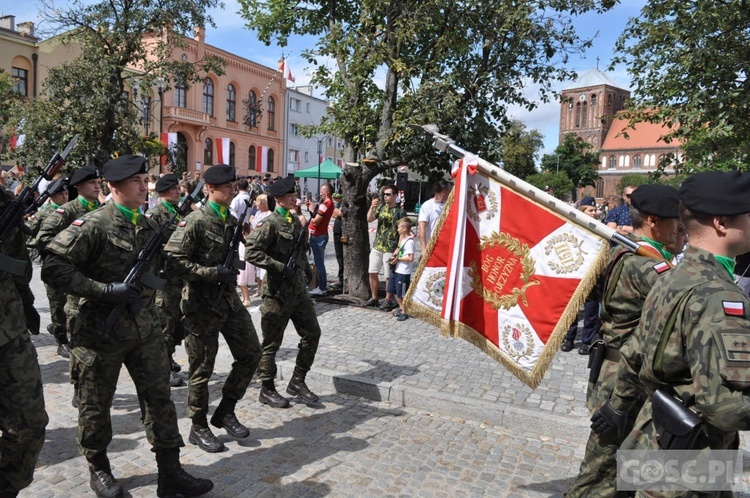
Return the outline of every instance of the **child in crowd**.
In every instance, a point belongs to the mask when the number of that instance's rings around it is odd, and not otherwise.
[[[398,221],[397,229],[399,236],[398,246],[394,252],[391,261],[394,276],[391,277],[388,282],[388,292],[395,295],[399,307],[394,313],[394,317],[399,321],[403,321],[409,318],[403,307],[403,298],[410,284],[412,269],[414,258],[414,239],[411,233],[412,223],[409,217],[404,217]]]

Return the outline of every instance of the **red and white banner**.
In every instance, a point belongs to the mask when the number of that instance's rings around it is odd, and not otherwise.
[[[177,133],[160,133],[160,140],[164,146],[168,148],[171,154],[176,148],[177,146]],[[167,163],[168,156],[164,154],[161,158],[161,165],[164,167]]]
[[[229,160],[230,138],[216,138],[217,152],[217,164],[229,164]]]
[[[287,61],[285,60],[287,59],[283,59],[279,61],[279,71],[282,72],[283,77],[288,80],[295,83],[295,79],[292,74]]]
[[[564,338],[566,332],[608,261],[609,246],[605,239],[571,222],[533,199],[515,191],[485,175],[476,167],[477,157],[461,159],[455,169],[456,186],[447,203],[406,296],[406,311],[439,326],[443,335],[463,337],[506,367],[524,383],[535,389]]]
[[[265,146],[257,146],[256,149],[256,168],[255,168],[257,172],[267,172],[268,152],[269,148]]]

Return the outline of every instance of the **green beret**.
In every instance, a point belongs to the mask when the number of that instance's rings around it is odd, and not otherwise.
[[[68,190],[68,178],[61,178],[51,183],[48,187],[47,192],[51,195],[55,195]]]
[[[178,178],[173,174],[165,174],[164,176],[160,177],[157,181],[155,185],[154,190],[159,193],[163,192],[178,185],[179,183]]]
[[[74,172],[69,181],[69,186],[74,186],[89,180],[94,179],[100,178],[101,176],[99,169],[97,168],[95,164],[88,164],[88,165],[78,169]]]
[[[679,218],[679,195],[676,189],[668,186],[657,184],[640,185],[630,196],[631,205],[643,213],[649,214],[663,218]]]
[[[206,183],[214,185],[220,185],[236,181],[237,180],[235,167],[224,164],[219,164],[211,167],[203,174],[203,178]]]
[[[124,180],[138,174],[143,174],[148,172],[148,167],[147,160],[144,156],[127,154],[108,161],[103,168],[103,176],[107,182],[116,182]]]
[[[688,177],[683,183],[679,191],[680,200],[690,211],[719,216],[733,216],[750,212],[750,173],[742,173],[738,171],[707,171]]]
[[[293,179],[287,177],[274,182],[269,189],[269,194],[274,197],[281,197],[289,193],[295,193],[295,183]]]

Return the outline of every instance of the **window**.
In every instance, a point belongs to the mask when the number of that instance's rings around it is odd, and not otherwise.
[[[229,84],[227,87],[227,98],[226,117],[227,121],[236,122],[236,90],[233,84]]]
[[[575,127],[577,128],[581,126],[581,104],[577,102],[575,110]]]
[[[587,102],[583,102],[582,106],[581,115],[582,120],[581,125],[584,128],[588,127],[588,111]]]
[[[186,92],[187,90],[184,78],[185,77],[179,76],[175,78],[174,97],[174,107],[186,108]]]
[[[274,170],[274,150],[270,148],[267,152],[267,172],[273,172]]]
[[[248,150],[248,167],[251,171],[256,169],[256,150],[255,146],[251,145]]]
[[[203,112],[210,116],[214,116],[214,86],[213,81],[209,78],[204,79],[203,94]]]
[[[610,156],[609,161],[609,168],[612,169],[616,168],[616,157],[614,156]]]
[[[298,136],[299,134],[299,129],[297,125],[292,123],[291,125],[290,123],[290,135],[293,136]]]
[[[268,130],[272,131],[275,130],[275,101],[273,97],[268,97]],[[269,171],[271,171],[270,166],[269,167]],[[270,155],[270,150],[269,153]]]
[[[301,158],[299,150],[290,149],[289,152],[289,160],[291,163],[299,165],[300,163],[300,158]]]
[[[311,111],[311,105],[308,101],[308,103],[306,103],[306,113],[308,113],[308,115]]]
[[[608,94],[608,100],[607,104],[609,108],[610,107],[612,106],[612,94]]]
[[[231,166],[235,166],[235,144],[232,142],[230,142],[229,147],[229,165]]]
[[[328,145],[326,146],[330,147],[333,147],[333,139],[332,137],[328,137]]]
[[[246,124],[251,127],[257,126],[257,120],[256,116],[255,111],[257,104],[257,97],[254,91],[251,90],[248,95],[248,115],[246,120]],[[252,147],[254,151],[254,147]]]
[[[13,90],[19,94],[24,97],[28,97],[28,70],[14,67],[12,67],[11,75],[17,79],[16,85]]]
[[[204,145],[204,166],[208,166],[213,164],[213,143],[210,138],[206,138]]]
[[[309,151],[305,151],[304,154],[304,159],[305,163],[308,163],[309,161]]]
[[[633,167],[636,168],[640,168],[642,160],[640,155],[636,155],[633,159]]]
[[[300,99],[292,98],[290,98],[290,110],[298,112],[301,112],[301,103],[302,103]]]

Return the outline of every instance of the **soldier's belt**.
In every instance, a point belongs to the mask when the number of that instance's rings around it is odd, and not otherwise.
[[[615,348],[607,346],[606,349],[604,357],[606,360],[614,362],[619,362],[621,357],[620,351],[619,348]]]
[[[11,275],[16,276],[22,277],[26,274],[27,264],[25,261],[14,258],[7,255],[3,253],[0,253],[0,270]]]

